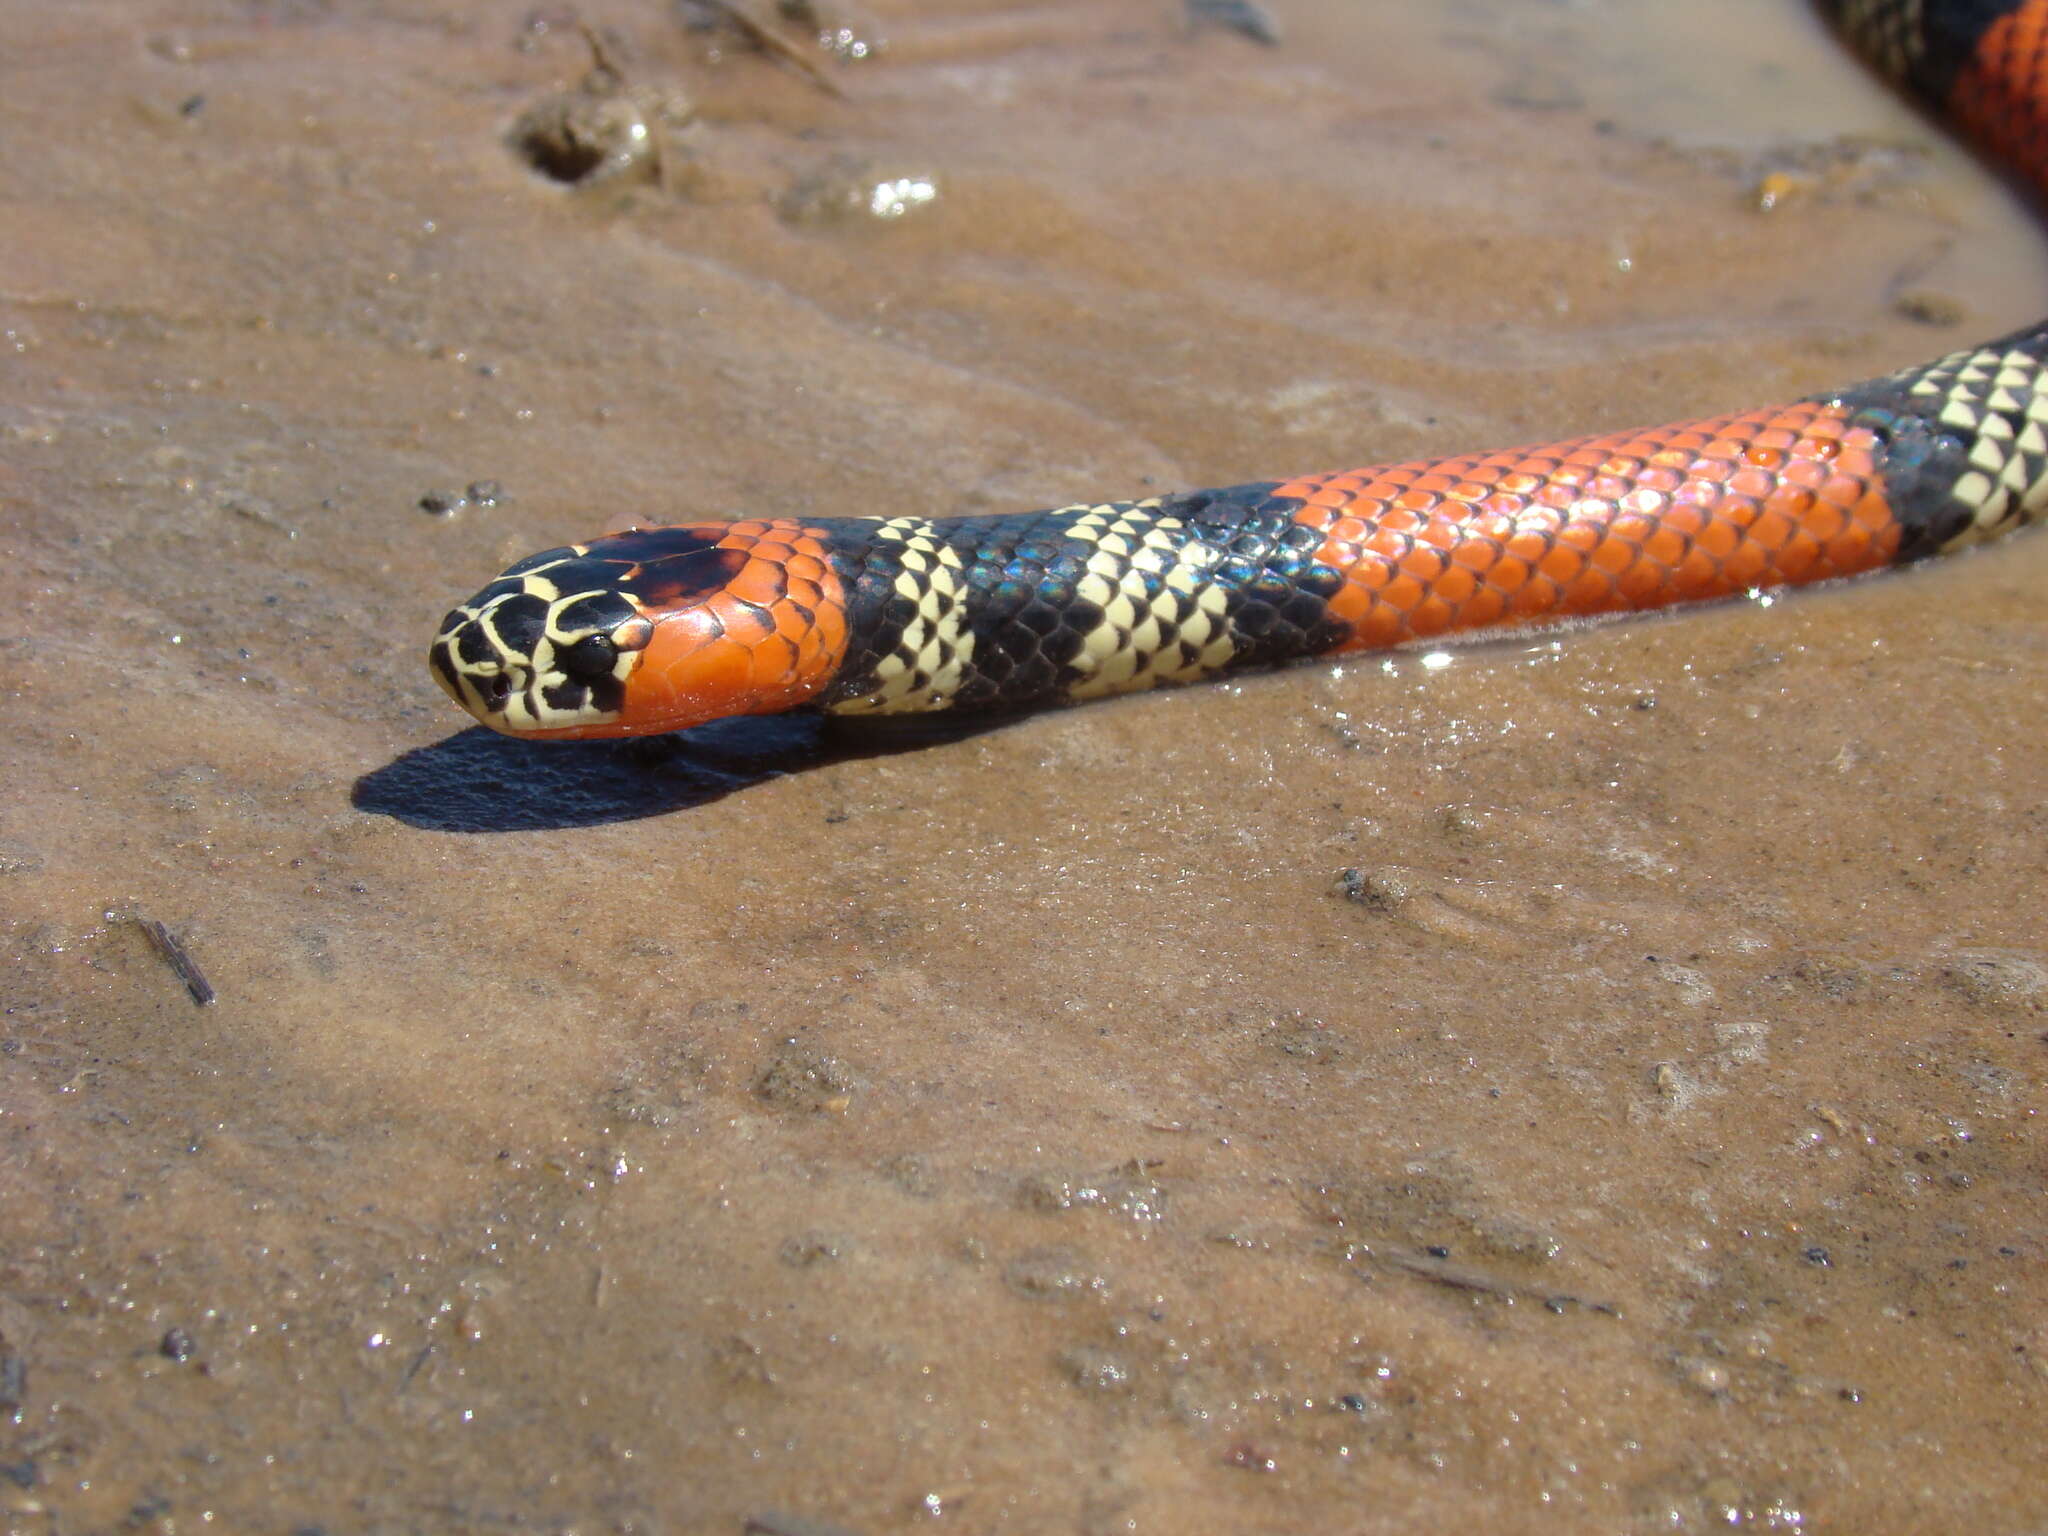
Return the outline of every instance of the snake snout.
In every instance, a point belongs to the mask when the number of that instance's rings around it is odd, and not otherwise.
[[[489,607],[481,611],[459,609],[449,612],[430,651],[430,667],[443,688],[457,703],[486,724],[505,710],[509,702],[525,689],[530,670],[520,657],[510,654],[501,634],[488,621]]]
[[[498,731],[516,735],[578,731],[604,724],[616,716],[623,699],[625,682],[651,638],[654,626],[623,598],[603,589],[562,591],[543,573],[530,572],[501,579],[446,615],[429,654],[431,668],[446,693],[476,720]]]

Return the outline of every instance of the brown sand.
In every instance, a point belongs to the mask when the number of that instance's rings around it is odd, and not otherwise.
[[[2048,1228],[2042,1133],[2048,541],[1796,598],[1094,706],[933,744],[821,741],[807,725],[727,728],[672,750],[534,749],[467,734],[422,667],[439,612],[513,556],[620,522],[741,512],[989,511],[1445,452],[1732,408],[1847,382],[2031,320],[2048,300],[2037,235],[1981,172],[1872,84],[1791,0],[1580,7],[1296,0],[1279,48],[1185,27],[1172,0],[892,1],[849,19],[880,56],[827,69],[845,96],[639,0],[592,3],[641,102],[683,89],[701,110],[651,183],[565,193],[506,152],[511,120],[588,67],[565,8],[434,0],[0,0],[0,516],[6,532],[0,898],[11,940],[0,1041],[0,1496],[8,1531],[862,1532],[2037,1531],[2047,1502]],[[219,990],[199,1009],[134,919],[163,921]],[[930,176],[937,199],[890,220],[848,206],[880,183]],[[434,516],[419,501],[487,479],[505,498]],[[1775,167],[1797,195],[1766,217],[1749,197]]]

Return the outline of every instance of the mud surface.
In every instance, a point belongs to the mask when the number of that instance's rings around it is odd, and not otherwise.
[[[2042,1129],[2048,545],[2036,536],[1951,565],[1786,599],[1092,706],[958,739],[842,738],[775,721],[640,749],[520,747],[465,730],[422,666],[440,611],[512,557],[620,522],[762,511],[952,513],[1233,481],[1705,413],[1850,382],[2031,320],[2048,291],[2037,235],[1991,180],[1863,77],[1795,4],[1290,3],[1273,47],[1153,3],[876,0],[811,74],[655,3],[591,4],[613,70],[599,85],[569,11],[510,3],[0,2],[0,591],[0,901],[11,951],[0,987],[0,1506],[15,1532],[155,1531],[2039,1531],[2048,1292]],[[571,192],[523,166],[505,137],[549,93],[583,90],[629,130],[617,175]],[[219,994],[200,1008],[137,920],[162,922]]]

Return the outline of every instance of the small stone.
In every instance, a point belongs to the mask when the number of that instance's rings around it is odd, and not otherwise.
[[[1197,25],[1213,25],[1233,31],[1251,40],[1267,46],[1278,46],[1283,39],[1277,21],[1266,9],[1250,0],[1184,0],[1190,23]]]
[[[1731,1383],[1730,1373],[1725,1366],[1715,1361],[1697,1358],[1679,1361],[1679,1372],[1682,1379],[1696,1390],[1711,1396],[1718,1396],[1727,1392]]]
[[[159,1344],[159,1351],[165,1358],[178,1362],[183,1362],[190,1358],[196,1347],[191,1335],[183,1328],[174,1326],[165,1332]]]
[[[1375,910],[1389,911],[1399,907],[1409,899],[1410,891],[1405,881],[1396,875],[1350,867],[1340,871],[1336,880],[1337,891],[1346,899]]]

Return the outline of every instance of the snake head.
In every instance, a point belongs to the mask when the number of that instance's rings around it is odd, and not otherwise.
[[[803,548],[796,524],[754,523],[640,529],[536,554],[514,565],[446,616],[428,654],[431,669],[446,693],[480,722],[507,735],[547,739],[622,737],[672,731],[730,715],[778,712],[810,699],[828,682],[837,653],[830,646],[837,609],[826,606],[824,561]]]

